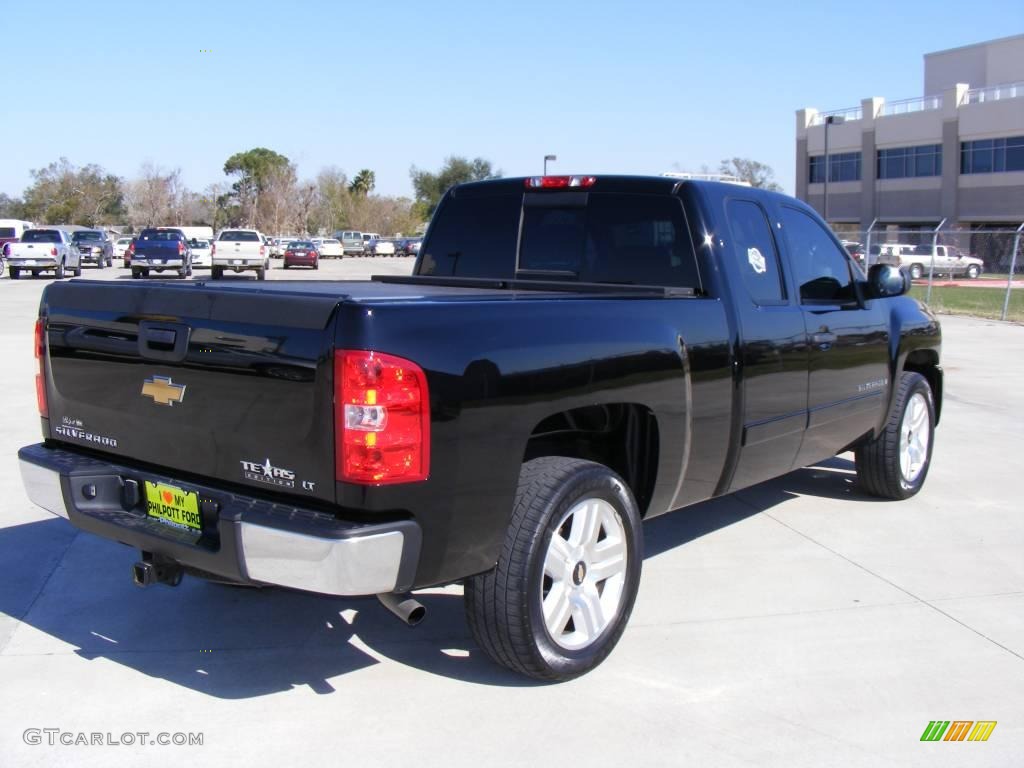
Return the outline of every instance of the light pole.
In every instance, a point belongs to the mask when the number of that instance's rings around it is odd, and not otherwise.
[[[544,175],[547,176],[547,164],[550,160],[553,162],[557,160],[557,156],[552,154],[544,155]]]
[[[824,165],[823,212],[823,218],[828,225],[828,187],[830,172],[829,147],[829,126],[834,124],[838,125],[845,122],[845,117],[834,115],[829,115],[825,117],[824,126]]]

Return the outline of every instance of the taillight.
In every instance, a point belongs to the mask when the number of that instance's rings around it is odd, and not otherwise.
[[[429,475],[430,413],[427,382],[423,370],[413,362],[395,356],[367,351],[337,351],[334,357],[336,477],[339,481],[369,485],[381,485],[425,480]]]
[[[178,251],[179,255],[183,255],[185,251],[185,247],[183,242],[182,241],[178,241]]]
[[[266,246],[262,245],[259,248],[259,255],[264,257],[265,253],[265,247]]]
[[[284,256],[287,257],[292,256],[294,255],[292,251],[288,250],[290,251],[285,251]]]
[[[212,244],[211,245],[211,256],[215,254],[216,250],[216,244],[214,243]]]
[[[43,318],[38,318],[35,325],[34,340],[35,352],[38,368],[35,379],[38,411],[41,417],[48,418],[48,409],[45,384],[45,322]]]
[[[55,257],[58,255],[58,251],[55,245],[51,247],[50,254]]]
[[[594,185],[596,181],[596,177],[592,176],[543,176],[539,177],[529,177],[524,180],[525,187],[529,189],[554,189],[577,188],[588,188]]]
[[[135,243],[133,242],[129,244],[127,251],[129,255],[134,255],[135,249]]]

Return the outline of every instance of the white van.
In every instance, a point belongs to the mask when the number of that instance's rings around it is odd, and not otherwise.
[[[0,219],[0,251],[6,243],[18,241],[26,230],[34,228],[34,224],[28,221],[11,219]]]

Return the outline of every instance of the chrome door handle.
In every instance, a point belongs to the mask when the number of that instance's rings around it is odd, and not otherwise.
[[[823,349],[827,349],[833,344],[834,344],[837,338],[835,334],[830,332],[820,332],[811,335],[811,340],[813,344]]]

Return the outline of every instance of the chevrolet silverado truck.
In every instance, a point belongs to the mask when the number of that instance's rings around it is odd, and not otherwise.
[[[262,234],[256,230],[244,229],[229,229],[221,232],[212,246],[212,264],[211,275],[213,280],[221,280],[225,271],[240,272],[251,270],[255,271],[258,280],[265,280],[267,271],[270,267],[270,254]]]
[[[67,232],[61,229],[41,227],[27,230],[23,233],[19,242],[11,242],[6,245],[9,276],[13,280],[19,279],[22,273],[29,272],[34,276],[46,271],[52,271],[56,279],[62,280],[68,272],[76,276],[81,276],[81,264],[79,248],[72,242]]]
[[[120,284],[79,280],[47,286],[36,325],[37,391],[43,441],[18,453],[30,500],[86,531],[137,548],[134,582],[177,584],[183,573],[248,585],[274,585],[332,595],[373,595],[411,625],[424,613],[408,591],[462,581],[468,625],[478,645],[498,663],[537,679],[564,680],[587,672],[607,657],[626,627],[639,586],[644,551],[642,521],[716,497],[852,450],[863,491],[891,500],[912,497],[925,483],[943,397],[940,325],[926,307],[908,296],[908,275],[887,264],[862,273],[815,211],[789,196],[734,185],[656,177],[554,176],[472,182],[449,190],[435,214],[411,276],[344,282]]]
[[[149,277],[150,272],[161,273],[165,271],[174,271],[180,279],[184,279],[192,274],[192,256],[189,241],[182,230],[169,227],[144,228],[135,238],[128,251],[131,269],[132,278],[137,279]]]

